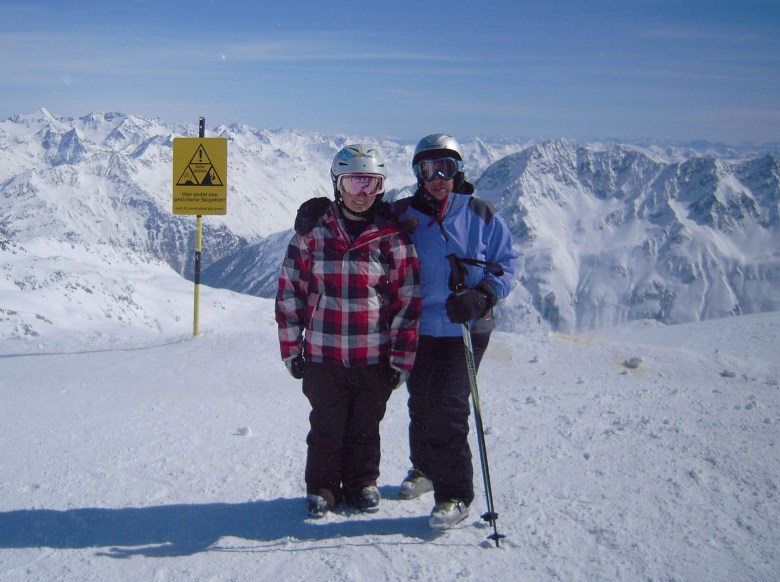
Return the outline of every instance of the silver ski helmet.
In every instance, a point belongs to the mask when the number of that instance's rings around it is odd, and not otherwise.
[[[451,156],[461,161],[463,160],[458,142],[450,135],[441,133],[437,133],[426,136],[419,141],[415,149],[412,163],[413,167],[420,159],[434,159]]]
[[[442,133],[428,135],[420,140],[415,149],[412,161],[412,167],[418,182],[418,187],[422,189],[425,184],[417,165],[420,160],[435,160],[443,158],[454,158],[457,162],[457,172],[454,177],[454,183],[453,192],[468,194],[474,193],[474,186],[466,180],[461,148],[455,138],[450,135]]]
[[[384,181],[387,175],[383,156],[377,148],[360,144],[351,144],[342,148],[334,157],[331,168],[331,177],[336,198],[340,200],[339,177],[345,174],[372,174],[380,177],[382,181],[380,196],[384,189]]]

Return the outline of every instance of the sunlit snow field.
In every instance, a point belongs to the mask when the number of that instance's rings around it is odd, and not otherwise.
[[[203,287],[199,336],[192,337],[192,284],[162,272],[150,280],[135,277],[132,298],[153,325],[128,325],[117,318],[101,320],[71,309],[38,326],[40,335],[15,337],[6,329],[0,347],[0,580],[555,580],[777,580],[780,575],[780,522],[778,432],[780,417],[779,312],[664,327],[643,322],[582,337],[541,332],[495,333],[478,378],[499,532],[505,535],[498,549],[487,537],[492,531],[479,517],[486,505],[474,438],[476,499],[464,527],[440,534],[427,526],[432,497],[400,502],[397,489],[407,469],[405,386],[392,396],[382,428],[381,509],[374,515],[333,514],[318,522],[307,518],[302,497],[308,403],[279,360],[272,301]]]

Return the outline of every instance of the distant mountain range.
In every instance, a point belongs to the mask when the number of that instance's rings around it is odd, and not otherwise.
[[[478,195],[492,202],[510,225],[521,262],[516,288],[500,309],[504,330],[540,324],[562,331],[593,329],[640,318],[675,323],[780,309],[780,153],[770,148],[755,150],[708,146],[682,147],[617,143],[520,142],[471,138],[461,140],[469,178],[476,185]],[[184,277],[192,278],[195,218],[172,215],[172,138],[197,135],[197,128],[119,113],[92,114],[76,119],[57,117],[43,110],[31,115],[17,115],[0,123],[0,257],[13,257],[14,266],[0,272],[0,334],[35,325],[24,317],[54,320],[46,313],[21,314],[10,306],[31,289],[19,280],[29,276],[38,286],[58,285],[56,278],[35,275],[40,240],[49,241],[76,266],[86,250],[100,248],[107,275],[118,281],[126,264],[165,264]],[[414,146],[370,136],[325,135],[303,131],[258,129],[236,124],[209,129],[206,136],[228,138],[228,214],[203,217],[203,283],[261,296],[273,297],[280,261],[298,205],[311,196],[333,195],[328,172],[332,156],[346,143],[364,141],[380,145],[388,161],[388,199],[408,196],[415,186],[409,163]],[[78,280],[78,273],[69,273],[71,286]]]

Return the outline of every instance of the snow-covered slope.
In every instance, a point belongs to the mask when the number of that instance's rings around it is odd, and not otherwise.
[[[408,467],[406,398],[403,387],[392,396],[382,425],[381,510],[372,516],[338,513],[318,522],[306,519],[302,494],[308,403],[279,360],[272,299],[249,295],[271,293],[295,207],[307,196],[328,191],[326,167],[341,138],[233,126],[217,130],[231,139],[229,215],[205,218],[210,262],[244,293],[201,286],[199,337],[192,337],[193,285],[179,275],[189,259],[194,219],[169,214],[171,137],[192,131],[122,114],[92,115],[73,121],[42,113],[0,122],[0,580],[455,580],[776,580],[780,571],[777,430],[780,420],[780,311],[770,311],[777,303],[777,155],[738,156],[623,146],[465,142],[464,149],[481,191],[495,202],[513,227],[526,268],[504,308],[504,325],[524,333],[494,333],[478,381],[500,534],[507,535],[498,550],[486,537],[484,491],[476,459],[477,498],[463,527],[438,535],[426,526],[432,498],[400,502],[397,488]],[[694,319],[715,315],[713,273],[742,264],[744,293],[732,292],[746,315],[675,325],[644,319],[578,336],[547,332],[551,321],[563,330],[582,317],[594,325],[656,314],[647,295],[626,307],[620,299],[641,273],[652,273],[669,312]],[[406,176],[412,145],[384,143],[395,176]],[[411,185],[395,177],[392,194],[402,195]]]
[[[544,582],[551,580],[683,580],[775,582],[780,571],[777,431],[780,421],[779,312],[673,326],[642,324],[590,337],[540,333],[495,333],[478,377],[499,533],[506,535],[498,549],[486,538],[491,531],[479,516],[487,508],[477,459],[475,478],[477,496],[465,525],[444,534],[432,532],[426,522],[434,500],[399,501],[397,488],[408,467],[406,388],[393,393],[382,425],[381,508],[373,515],[334,514],[318,522],[305,518],[303,478],[309,403],[279,360],[272,301],[204,287],[201,336],[191,338],[189,320],[173,305],[191,294],[191,285],[172,273],[133,283],[135,302],[154,315],[158,325],[132,333],[105,320],[102,330],[78,313],[63,314],[58,327],[30,341],[0,338],[0,581],[23,582],[62,580],[330,580],[343,581],[476,580]]]

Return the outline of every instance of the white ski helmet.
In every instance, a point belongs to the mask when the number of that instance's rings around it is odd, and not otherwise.
[[[337,153],[333,160],[331,168],[331,177],[337,199],[340,195],[337,185],[338,185],[339,175],[356,173],[361,174],[370,174],[380,176],[382,180],[382,185],[380,193],[384,191],[384,181],[387,175],[385,167],[385,163],[381,152],[376,148],[360,144],[352,144],[344,147]]]

